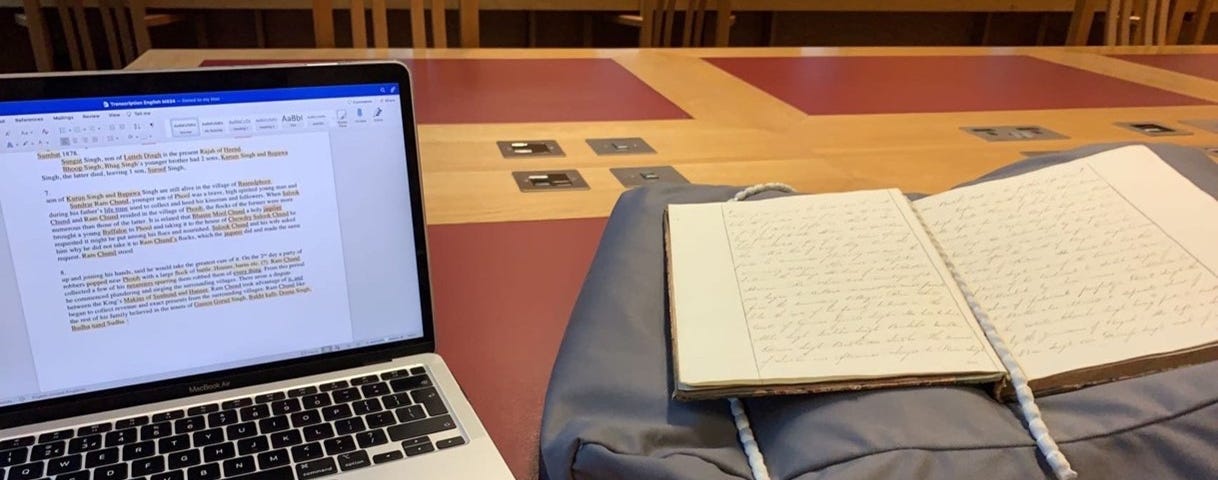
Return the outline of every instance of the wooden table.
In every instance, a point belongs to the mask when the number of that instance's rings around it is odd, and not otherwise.
[[[813,48],[636,50],[152,50],[130,68],[192,67],[207,62],[390,58],[404,59],[414,68],[424,184],[431,233],[438,346],[516,475],[523,479],[537,476],[537,436],[544,392],[563,329],[610,209],[623,188],[611,174],[609,167],[673,165],[692,182],[741,185],[781,180],[806,193],[895,186],[907,191],[933,193],[1023,158],[1023,152],[1060,150],[1098,142],[1167,140],[1188,145],[1218,145],[1218,135],[1184,124],[1180,120],[1218,118],[1218,47],[1068,48]],[[591,187],[588,191],[524,194],[516,189],[510,170],[579,168]],[[1069,139],[990,143],[965,133],[960,126],[1038,125],[1066,135]],[[526,138],[559,140],[567,157],[508,161],[500,156],[494,141]],[[584,142],[587,137],[644,137],[659,153],[645,156],[596,156]],[[1193,134],[1156,140],[1112,125],[1118,121],[1155,121]]]

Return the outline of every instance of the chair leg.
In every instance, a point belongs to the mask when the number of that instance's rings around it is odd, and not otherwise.
[[[266,31],[263,10],[254,10],[254,23],[256,42],[257,48],[266,48],[267,44]]]
[[[198,48],[209,48],[209,38],[207,28],[206,15],[201,13],[192,15],[192,21],[197,44]]]
[[[26,16],[31,47],[37,70],[45,72],[54,70],[53,59],[53,53],[49,40],[46,35],[47,29],[41,9],[41,2],[37,0],[24,0],[24,12]]]
[[[57,11],[64,34],[68,50],[70,62],[72,66],[73,70],[81,70],[82,66],[81,57],[75,26],[73,24],[73,18],[68,10],[67,0],[59,0],[56,5]]]
[[[1195,28],[1192,41],[1193,44],[1200,44],[1204,42],[1206,32],[1215,4],[1215,0],[1201,0],[1195,18]]]

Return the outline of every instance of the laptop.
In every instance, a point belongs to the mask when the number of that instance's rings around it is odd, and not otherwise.
[[[308,480],[325,477],[357,479],[508,479],[512,475],[443,360],[435,352],[421,178],[409,73],[400,62],[70,75],[0,76],[0,480]]]

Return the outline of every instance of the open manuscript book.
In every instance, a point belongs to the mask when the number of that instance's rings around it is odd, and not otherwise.
[[[667,241],[675,397],[684,399],[850,390],[919,385],[993,384],[997,395],[1009,396],[1009,376],[976,318],[984,311],[1037,393],[1046,394],[1218,359],[1218,203],[1143,146],[1125,147],[1013,177],[961,188],[911,202],[896,189],[796,196],[734,203],[670,205],[667,211]],[[976,299],[972,305],[964,298],[969,290]]]

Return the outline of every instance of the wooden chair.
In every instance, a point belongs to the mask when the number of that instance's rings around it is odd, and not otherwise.
[[[147,14],[143,0],[98,0],[98,7],[106,39],[110,66],[115,69],[121,69],[151,47],[149,28],[184,22],[186,15],[162,13]],[[98,65],[83,0],[56,0],[56,8],[62,29],[72,70],[97,69]],[[45,37],[45,26],[39,8],[27,8],[26,12],[15,14],[17,25],[30,29],[31,38],[39,70],[52,70],[52,49]],[[200,42],[205,42],[205,34],[198,30]]]
[[[1195,10],[1192,43],[1198,44],[1203,41],[1216,0],[1076,0],[1074,12],[1067,36],[1067,45],[1086,45],[1096,13],[1103,7],[1105,14],[1104,45],[1165,45],[1176,44],[1179,40],[1186,13]]]
[[[430,3],[432,42],[434,48],[447,48],[447,30],[445,20],[445,0],[410,0],[410,11],[413,48],[427,48],[425,11]],[[317,48],[333,48],[335,44],[333,18],[333,0],[313,0],[313,16],[315,40]],[[475,48],[479,46],[478,0],[460,0],[459,6],[461,46],[467,48]],[[373,48],[389,48],[386,0],[371,0]],[[352,43],[353,48],[368,48],[365,0],[350,0]]]
[[[641,0],[641,6],[639,15],[626,14],[613,17],[612,22],[640,28],[640,48],[674,46],[673,40],[678,12],[682,13],[683,22],[680,47],[695,47],[704,46],[704,30],[707,11],[707,0],[685,0],[685,9],[679,9],[677,0]],[[725,47],[729,44],[730,27],[735,20],[731,13],[731,0],[717,0],[715,12],[714,46]]]

